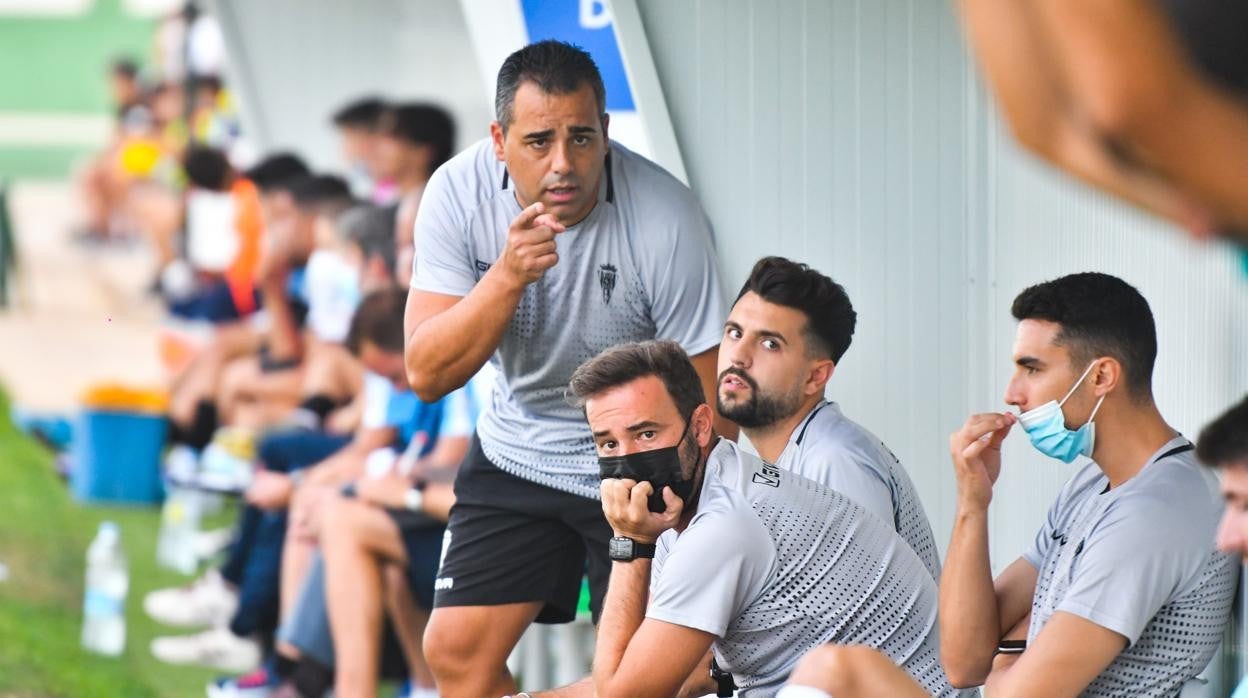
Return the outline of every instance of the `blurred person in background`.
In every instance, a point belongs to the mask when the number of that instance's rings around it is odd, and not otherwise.
[[[382,195],[392,197],[384,203],[398,202],[401,216],[404,209],[417,207],[425,185],[435,170],[450,158],[454,151],[455,137],[455,124],[447,111],[437,105],[418,103],[405,103],[391,106],[383,112],[380,118],[374,151],[374,165],[377,181],[384,184],[388,190]]]
[[[1196,455],[1203,464],[1220,472],[1220,485],[1225,504],[1218,530],[1216,543],[1219,550],[1237,556],[1242,560],[1248,560],[1248,398],[1245,398],[1216,418],[1201,431],[1196,446]],[[1244,677],[1234,692],[1231,698],[1248,698],[1248,677]]]
[[[143,88],[137,63],[130,58],[118,58],[111,63],[108,70],[109,91],[116,119],[113,132],[103,150],[86,165],[77,178],[80,201],[85,211],[85,220],[78,238],[86,240],[106,241],[121,234],[123,223],[119,218],[126,194],[125,180],[120,160],[122,147],[126,135],[145,131],[151,120],[149,111],[143,100]]]
[[[265,334],[262,329],[239,320],[257,311],[261,300],[257,291],[260,256],[269,227],[288,226],[287,220],[297,214],[289,186],[294,182],[308,176],[308,169],[301,159],[287,153],[279,153],[265,159],[244,174],[244,178],[255,187],[260,221],[246,247],[254,256],[248,264],[251,272],[237,274],[232,283],[217,283],[212,290],[213,298],[209,320],[218,320],[210,340],[174,378],[170,387],[171,440],[198,452],[210,442],[218,422],[216,396],[221,373],[231,360],[258,352]]]
[[[379,136],[378,131],[382,116],[387,110],[386,103],[377,97],[364,97],[346,104],[333,114],[331,121],[339,137],[341,158],[346,166],[346,177],[356,197],[363,200],[373,200],[378,178],[375,161]]]

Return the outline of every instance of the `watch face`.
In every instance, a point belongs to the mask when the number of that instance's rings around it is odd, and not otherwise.
[[[634,557],[634,540],[623,537],[613,537],[609,543],[609,557],[614,560],[632,560]]]

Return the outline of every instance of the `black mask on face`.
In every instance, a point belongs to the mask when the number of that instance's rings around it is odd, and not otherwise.
[[[671,487],[672,491],[687,503],[694,484],[692,479],[685,479],[681,463],[680,452],[691,425],[690,419],[677,445],[619,456],[599,456],[600,479],[616,478],[650,482],[654,490],[648,498],[648,509],[658,514],[667,510],[662,493],[664,487]]]

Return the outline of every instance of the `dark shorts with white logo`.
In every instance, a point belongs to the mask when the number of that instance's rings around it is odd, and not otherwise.
[[[451,511],[443,548],[443,559],[435,584],[434,608],[462,606],[485,606],[537,601],[544,603],[536,619],[540,623],[564,623],[574,619],[584,577],[588,577],[593,622],[598,622],[609,575],[608,543],[613,533],[602,512],[600,501],[557,490],[507,473],[489,462],[475,437],[455,480],[456,503]]]

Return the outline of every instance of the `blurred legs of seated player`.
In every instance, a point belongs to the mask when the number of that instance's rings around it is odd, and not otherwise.
[[[173,379],[170,388],[169,418],[173,427],[174,440],[185,443],[195,450],[201,450],[209,443],[218,424],[216,397],[222,374],[227,364],[236,359],[257,352],[262,338],[253,328],[243,322],[219,326],[212,339],[180,374]]]
[[[424,484],[421,490],[407,490],[411,485],[400,476],[396,475],[358,482],[358,498],[339,498],[330,503],[325,516],[335,524],[324,531],[323,546],[327,569],[326,594],[338,667],[334,693],[339,696],[367,696],[376,694],[377,666],[381,651],[383,604],[404,650],[414,690],[434,691],[434,679],[423,654],[423,635],[432,603],[434,579],[439,562],[445,523],[455,496],[449,480]],[[406,496],[412,491],[419,493],[414,501]]]
[[[178,233],[184,217],[184,207],[180,193],[176,193],[168,187],[156,182],[136,182],[127,194],[126,208],[137,229],[151,245],[156,258],[156,273],[177,258],[176,246]]]
[[[258,356],[241,358],[230,363],[222,372],[219,396],[218,412],[223,423],[254,430],[260,430],[286,422],[312,429],[320,429],[332,424],[338,433],[352,431],[355,420],[345,415],[332,420],[327,419],[340,409],[352,404],[361,391],[363,382],[363,370],[358,360],[344,346],[328,343],[310,342],[305,361],[293,365],[289,362],[269,361],[263,346]]]
[[[292,365],[267,363],[263,352],[258,356],[244,357],[227,364],[222,373],[218,396],[218,412],[222,423],[241,428],[257,431],[276,423],[298,407],[301,397],[305,368],[300,364]]]

